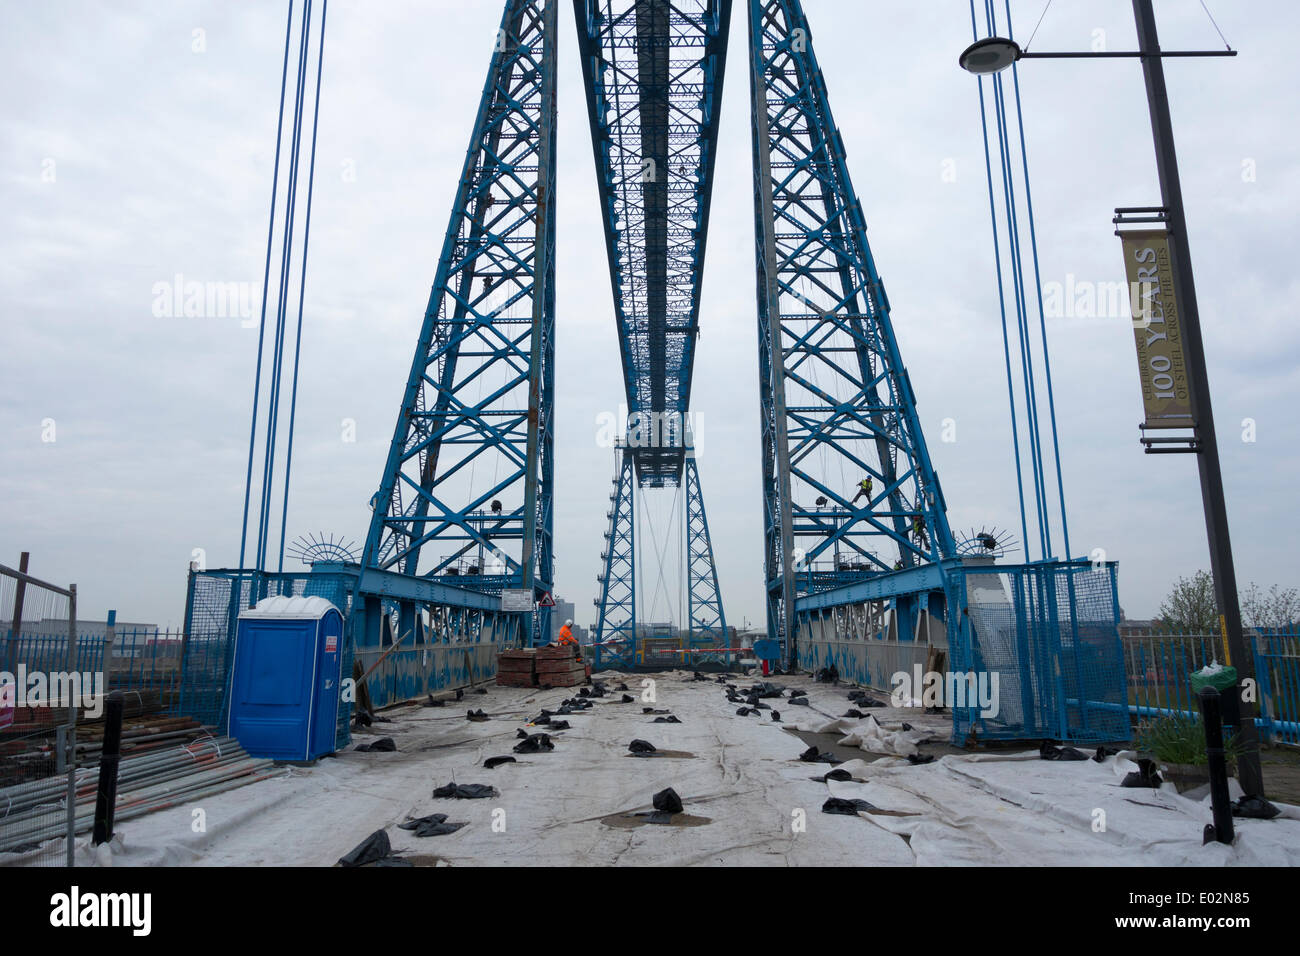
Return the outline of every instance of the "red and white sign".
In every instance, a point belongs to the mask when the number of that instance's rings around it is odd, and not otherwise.
[[[538,603],[538,607],[555,607],[555,602],[550,591],[548,591],[543,593]]]
[[[326,635],[326,640],[325,649],[326,653],[336,653],[338,640],[337,635],[330,635]]]

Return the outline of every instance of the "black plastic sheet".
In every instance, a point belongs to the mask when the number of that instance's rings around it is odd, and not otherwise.
[[[459,784],[452,782],[435,789],[432,794],[434,798],[475,799],[492,798],[500,795],[498,790],[494,786],[478,784]]]
[[[415,837],[421,838],[444,835],[455,832],[466,826],[468,822],[447,823],[447,814],[437,813],[411,820],[398,824],[399,829],[413,831]]]

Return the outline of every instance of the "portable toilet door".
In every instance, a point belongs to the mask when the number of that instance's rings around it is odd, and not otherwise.
[[[251,756],[287,760],[311,760],[335,750],[335,731],[340,688],[342,617],[336,606],[320,597],[272,597],[241,613],[238,624],[232,669],[228,731]]]

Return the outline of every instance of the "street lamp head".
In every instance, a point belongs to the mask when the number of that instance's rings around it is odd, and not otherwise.
[[[977,75],[997,73],[1006,69],[1021,57],[1022,53],[1021,49],[1015,41],[999,37],[989,37],[975,42],[966,48],[959,57],[959,64],[962,69]]]

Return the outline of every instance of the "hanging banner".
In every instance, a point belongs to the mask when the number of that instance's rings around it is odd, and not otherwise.
[[[1190,428],[1193,424],[1190,398],[1168,238],[1165,230],[1136,230],[1120,232],[1130,293],[1130,301],[1147,429]]]

